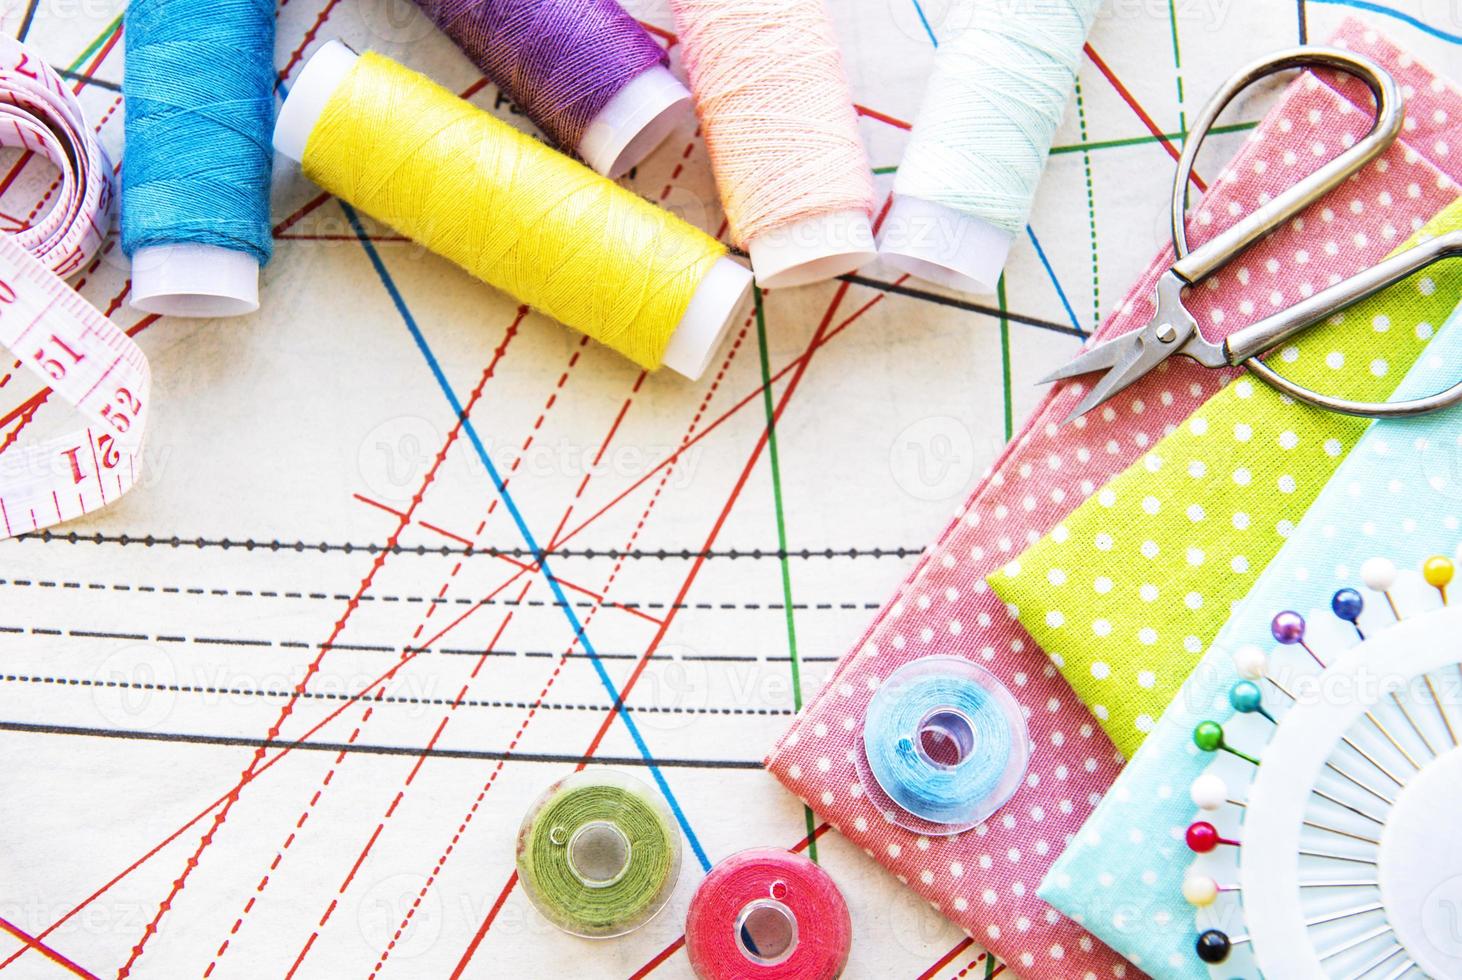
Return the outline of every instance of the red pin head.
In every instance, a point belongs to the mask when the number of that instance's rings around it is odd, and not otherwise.
[[[1199,821],[1192,824],[1186,831],[1186,843],[1193,852],[1203,854],[1211,852],[1221,843],[1221,839],[1214,825],[1206,821]]]

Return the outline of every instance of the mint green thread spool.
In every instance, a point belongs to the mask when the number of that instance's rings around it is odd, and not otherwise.
[[[549,787],[524,816],[517,840],[517,869],[525,891],[539,912],[559,929],[585,938],[607,938],[632,932],[655,916],[664,907],[678,879],[681,857],[681,838],[670,812],[651,787],[637,779],[613,770],[589,770],[571,775]]]

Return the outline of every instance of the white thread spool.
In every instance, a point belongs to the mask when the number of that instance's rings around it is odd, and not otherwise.
[[[895,182],[895,198],[880,235],[880,254],[892,267],[943,286],[975,293],[993,292],[1015,237],[1024,227],[1054,136],[1074,87],[1076,66],[1101,0],[1019,0],[1015,3],[976,2],[971,24],[957,36],[942,40],[936,65]]]
[[[700,283],[669,342],[662,359],[663,366],[693,381],[704,373],[723,338],[744,307],[752,282],[751,271],[727,256],[716,262]],[[277,117],[273,140],[276,151],[297,162],[302,161],[310,134],[334,92],[344,80],[359,56],[339,40],[328,41],[307,61]]]

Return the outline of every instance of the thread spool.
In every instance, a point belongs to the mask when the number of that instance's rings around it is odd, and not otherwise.
[[[595,170],[613,179],[629,171],[693,115],[690,93],[668,70],[668,56],[647,31],[614,0],[415,0],[420,8],[556,145],[578,154]]]
[[[686,67],[733,240],[748,251],[758,284],[767,287],[790,287],[827,279],[856,270],[876,255],[870,220],[874,204],[872,176],[832,24],[823,0],[672,0]]]
[[[207,5],[175,0],[135,0],[125,11],[126,75],[124,84],[127,151],[122,176],[122,247],[132,261],[131,306],[144,312],[193,317],[236,316],[257,310],[259,269],[270,257],[272,242],[269,215],[272,149],[275,11],[272,0],[214,0]]]
[[[454,96],[430,80],[376,53],[357,54],[333,40],[307,62],[281,112],[275,133],[276,149],[303,164],[305,174],[328,190],[521,301],[612,348],[648,370],[663,365],[693,381],[701,375],[748,295],[751,278],[746,269],[727,257],[724,246],[691,225]]]
[[[654,917],[668,900],[680,874],[681,840],[672,816],[653,789],[634,777],[608,770],[584,770],[550,785],[524,816],[517,839],[517,868],[524,890],[539,912],[559,929],[585,938],[606,938],[629,933]]]
[[[777,849],[752,849],[736,853],[717,864],[704,879],[691,900],[685,928],[686,948],[694,973],[703,980],[832,980],[842,974],[851,949],[852,929],[847,904],[826,871],[803,856]]]
[[[935,655],[907,663],[891,674],[874,693],[863,720],[862,752],[855,760],[866,796],[892,823],[922,835],[951,835],[971,829],[1004,805],[1021,783],[1029,761],[1029,743],[1023,712],[1011,693],[990,673],[959,656]]]
[[[971,23],[959,35],[942,39],[932,75],[895,180],[895,197],[880,237],[880,257],[897,269],[950,288],[979,293],[993,292],[1015,236],[1023,231],[1055,134],[1073,90],[1081,51],[1102,0],[1026,0],[1013,11],[998,3],[974,3]]]

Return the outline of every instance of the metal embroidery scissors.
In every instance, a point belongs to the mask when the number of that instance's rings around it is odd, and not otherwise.
[[[1241,365],[1284,394],[1332,412],[1376,418],[1422,415],[1462,402],[1462,383],[1426,398],[1386,403],[1356,402],[1317,393],[1284,378],[1259,359],[1259,355],[1332,314],[1441,259],[1462,254],[1462,232],[1450,232],[1401,253],[1236,332],[1219,344],[1205,339],[1183,301],[1183,289],[1199,283],[1338,186],[1386,150],[1401,131],[1405,111],[1394,80],[1383,68],[1365,57],[1334,49],[1308,47],[1286,50],[1245,67],[1224,85],[1196,120],[1179,162],[1172,200],[1172,235],[1178,261],[1158,280],[1154,295],[1155,315],[1144,327],[1098,344],[1039,382],[1048,383],[1104,369],[1107,374],[1089,391],[1065,421],[1071,421],[1125,389],[1176,353],[1213,369]],[[1188,248],[1185,225],[1188,184],[1197,155],[1214,122],[1235,96],[1254,82],[1281,70],[1327,66],[1363,80],[1375,97],[1375,123],[1366,137],[1303,180],[1194,251]]]

